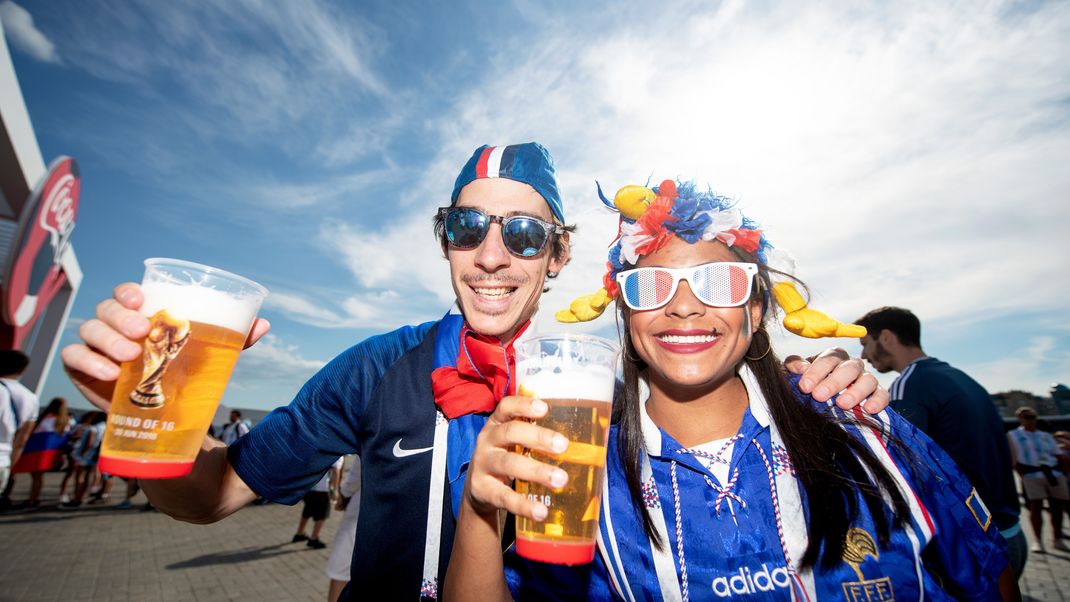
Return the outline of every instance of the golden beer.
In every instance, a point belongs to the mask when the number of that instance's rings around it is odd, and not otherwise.
[[[568,483],[561,489],[551,489],[540,484],[517,481],[516,490],[529,499],[547,505],[547,518],[541,523],[517,516],[517,536],[520,547],[529,548],[528,542],[534,542],[554,545],[561,558],[587,558],[579,562],[589,562],[597,533],[611,406],[610,402],[579,399],[541,399],[550,406],[547,415],[537,423],[559,432],[570,440],[569,448],[561,455],[549,456],[536,452],[527,452],[530,456],[542,462],[556,466],[566,471],[569,477]]]
[[[201,447],[265,291],[254,283],[228,273],[176,260],[148,260],[143,290],[145,301],[141,311],[150,321],[150,332],[141,342],[143,351],[139,358],[122,365],[113,395],[101,449],[100,468],[102,472],[128,477],[169,478],[188,474]]]
[[[177,356],[169,363],[161,381],[165,401],[160,407],[140,407],[130,399],[142,379],[145,362],[144,354],[137,360],[123,364],[113,397],[101,454],[115,458],[132,458],[150,455],[160,462],[189,462],[198,452],[204,435],[209,427],[246,337],[238,332],[210,324],[191,322],[188,342]]]
[[[546,506],[548,516],[541,522],[517,516],[517,553],[528,559],[561,564],[583,564],[593,559],[597,532],[615,375],[616,348],[607,340],[585,335],[544,335],[516,344],[518,394],[539,399],[548,405],[547,414],[536,421],[537,425],[556,431],[570,440],[569,447],[561,454],[549,455],[531,450],[524,451],[528,456],[566,471],[570,480],[560,490],[519,480],[515,484],[516,491],[530,500]]]

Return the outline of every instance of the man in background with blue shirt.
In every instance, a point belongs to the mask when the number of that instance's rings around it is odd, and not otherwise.
[[[958,465],[980,495],[1008,544],[1009,563],[1020,578],[1027,555],[1027,544],[1019,523],[1020,507],[1015,486],[1010,452],[1002,421],[988,392],[970,376],[942,361],[926,355],[920,344],[921,323],[911,311],[896,307],[882,307],[869,312],[854,322],[865,327],[869,333],[860,340],[863,346],[862,357],[881,373],[896,371],[899,375],[890,388],[891,407],[933,439]]]

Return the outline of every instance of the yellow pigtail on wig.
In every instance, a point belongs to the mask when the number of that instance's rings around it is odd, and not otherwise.
[[[777,302],[786,313],[782,323],[786,329],[796,335],[808,338],[838,337],[861,338],[867,334],[866,329],[859,325],[842,323],[817,310],[809,308],[806,302],[793,283],[789,281],[780,281],[773,286],[773,294]]]
[[[604,287],[595,293],[579,297],[572,302],[568,309],[559,310],[555,315],[557,321],[565,323],[586,322],[596,319],[601,315],[612,300]]]

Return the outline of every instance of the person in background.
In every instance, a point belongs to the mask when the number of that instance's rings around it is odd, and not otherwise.
[[[1055,438],[1057,445],[1061,451],[1059,458],[1061,471],[1065,474],[1070,475],[1070,431],[1059,430],[1053,433],[1053,437]]]
[[[994,522],[1007,542],[1009,560],[1017,578],[1021,576],[1028,556],[1028,543],[1020,525],[1020,503],[1015,486],[1010,449],[1006,442],[1003,421],[989,393],[969,375],[945,362],[927,355],[921,347],[921,322],[910,310],[897,307],[880,307],[869,312],[854,322],[867,328],[868,334],[861,339],[862,357],[881,373],[896,371],[899,375],[890,387],[891,407],[933,439],[955,462],[972,484],[992,514]]]
[[[296,534],[292,537],[292,543],[306,541],[309,548],[320,549],[325,548],[326,544],[320,540],[320,533],[330,511],[330,506],[334,499],[338,490],[339,480],[344,458],[340,457],[303,498],[303,509]],[[311,538],[304,533],[309,519],[313,521]]]
[[[223,443],[229,445],[233,443],[241,437],[248,433],[250,429],[242,419],[241,411],[235,410],[230,411],[230,420],[222,429],[220,439]]]
[[[338,499],[334,508],[344,513],[338,527],[328,559],[325,572],[329,580],[328,602],[337,602],[342,592],[350,579],[350,567],[354,550],[355,534],[360,505],[361,469],[360,456],[354,455],[350,466],[342,479]]]
[[[20,503],[17,507],[33,511],[39,507],[44,473],[58,467],[63,462],[63,453],[68,441],[67,435],[70,424],[67,407],[67,401],[60,396],[52,399],[38,420],[34,429],[27,441],[22,455],[13,468],[12,473],[30,473],[32,480],[30,494],[27,500]]]
[[[132,506],[132,499],[141,490],[137,478],[129,477],[123,477],[126,481],[126,489],[123,500],[119,504],[115,505],[117,509],[130,509]]]
[[[1042,534],[1044,500],[1048,501],[1051,517],[1053,535],[1052,548],[1066,552],[1070,549],[1062,538],[1062,524],[1064,509],[1069,499],[1067,477],[1060,469],[1060,457],[1062,453],[1051,434],[1037,429],[1037,411],[1025,405],[1015,412],[1021,426],[1007,433],[1015,469],[1020,476],[1024,493],[1030,513],[1030,520],[1035,538],[1032,551],[1038,553],[1046,553]]]
[[[76,509],[80,507],[86,494],[96,481],[97,473],[96,469],[99,456],[99,450],[104,435],[106,416],[106,412],[92,412],[87,424],[73,450],[72,457],[75,465],[74,482],[75,492],[73,498],[69,501],[60,505],[60,509]]]
[[[0,509],[8,509],[11,505],[8,494],[12,466],[18,462],[26,442],[34,429],[39,409],[38,397],[17,380],[29,365],[29,358],[23,352],[16,350],[0,350],[0,489],[3,493],[0,497]]]
[[[76,487],[74,477],[77,468],[74,456],[74,451],[76,446],[89,426],[91,421],[95,414],[92,410],[82,414],[68,434],[68,441],[65,447],[65,473],[60,485],[59,494],[59,501],[60,505],[64,504],[70,501],[71,497],[68,493],[68,486],[73,491]]]

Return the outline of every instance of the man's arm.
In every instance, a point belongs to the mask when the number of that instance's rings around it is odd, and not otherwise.
[[[206,524],[220,520],[255,500],[257,496],[236,473],[227,461],[227,446],[214,438],[205,437],[191,473],[185,477],[173,479],[144,479],[139,482],[153,506],[176,519],[197,524]]]
[[[12,443],[11,462],[11,466],[14,466],[18,461],[21,455],[25,445],[36,424],[34,421],[28,421],[19,426],[14,435]]]
[[[1008,564],[1004,569],[1000,575],[998,581],[999,592],[1004,602],[1021,602],[1022,598],[1016,575],[1010,565]]]
[[[332,498],[336,498],[341,496],[339,487],[341,476],[341,471],[338,465],[336,465],[331,467],[330,471],[329,490]]]
[[[102,410],[108,410],[121,362],[135,360],[142,352],[138,340],[146,336],[149,330],[149,320],[137,312],[144,300],[140,286],[128,283],[115,287],[112,298],[97,304],[96,317],[83,323],[78,331],[83,342],[66,346],[61,352],[64,368],[74,384],[87,399]],[[154,506],[180,520],[197,523],[213,522],[227,516],[257,497],[228,464],[225,444],[206,436],[191,474],[183,478],[164,480],[145,479],[140,482]],[[254,323],[245,346],[253,345],[269,328],[269,323],[258,318]]]
[[[1024,474],[1019,464],[1017,448],[1017,443],[1009,431],[1006,435],[1009,445],[1012,467],[1019,475]]]
[[[340,483],[340,490],[343,496],[347,498],[351,498],[360,490],[361,484],[361,460],[359,456],[353,456],[353,463]]]

